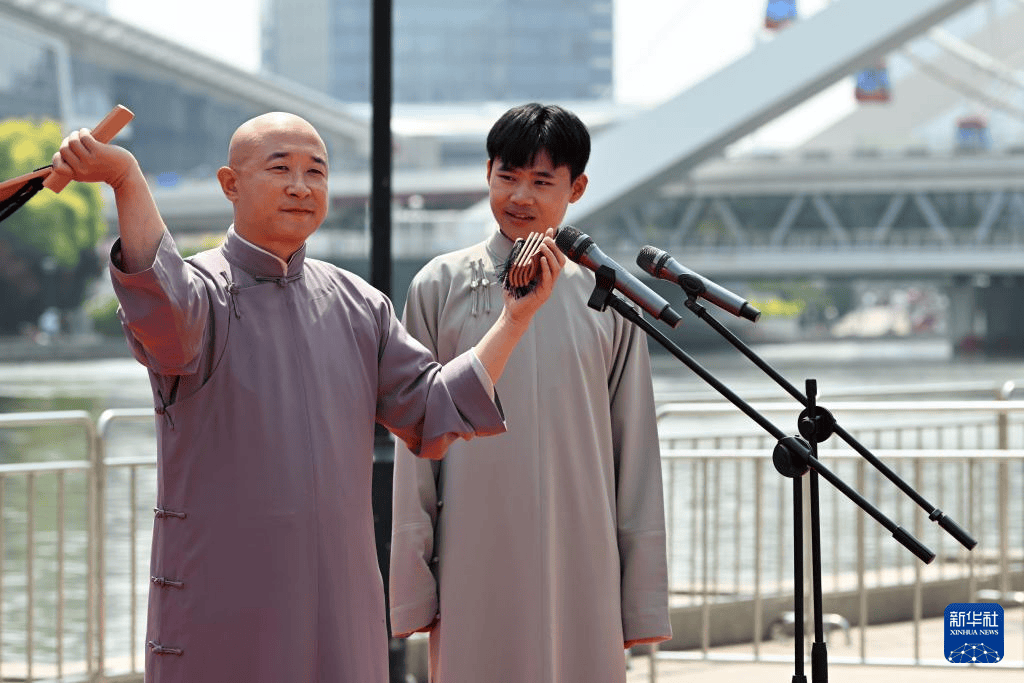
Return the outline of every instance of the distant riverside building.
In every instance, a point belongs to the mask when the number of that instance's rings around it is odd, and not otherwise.
[[[192,179],[212,180],[224,157],[231,134],[240,123],[257,114],[289,106],[317,123],[332,154],[333,167],[340,170],[360,170],[366,166],[365,124],[349,115],[341,103],[291,82],[250,73],[107,15],[107,0],[87,0],[28,3],[0,0],[0,118],[54,119],[60,121],[65,131],[94,126],[116,103],[125,105],[137,115],[118,137],[117,142],[132,151],[144,169],[165,186]]]
[[[613,0],[423,0],[393,0],[394,28],[394,101],[400,103],[426,103],[543,100],[611,100],[613,79]],[[368,0],[263,0],[263,68],[347,102],[365,102],[370,98],[371,4]]]
[[[70,85],[60,72],[59,60],[66,49],[60,41],[52,37],[6,20],[0,14],[0,119],[26,117],[60,119],[69,107],[71,94]],[[107,0],[65,0],[67,4],[81,7],[96,12],[103,13],[107,12]]]
[[[42,30],[11,19],[0,10],[0,118],[50,118],[62,121],[67,130],[95,125],[115,104],[122,103],[134,111],[137,117],[118,139],[118,143],[130,148],[149,172],[209,177],[222,161],[223,153],[233,128],[253,114],[254,110],[190,85],[187,78],[158,73],[83,41],[66,41],[60,24],[54,24],[53,31]],[[107,0],[64,0],[89,12],[106,14]],[[101,22],[90,20],[82,24],[94,27],[104,27]],[[105,29],[117,30],[113,23]]]

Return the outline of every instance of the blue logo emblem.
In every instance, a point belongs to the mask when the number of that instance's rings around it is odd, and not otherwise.
[[[945,626],[945,658],[952,663],[978,664],[997,663],[1004,657],[1004,611],[1001,605],[994,603],[952,603],[946,607],[944,616]]]

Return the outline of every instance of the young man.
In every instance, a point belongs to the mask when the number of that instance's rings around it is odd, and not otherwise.
[[[472,351],[441,367],[398,323],[389,300],[362,280],[327,263],[305,258],[305,241],[322,223],[328,206],[328,160],[324,142],[309,123],[291,114],[272,113],[244,122],[231,139],[228,164],[216,174],[226,197],[234,206],[234,221],[222,246],[183,261],[163,223],[136,160],[124,149],[100,143],[85,131],[71,134],[54,157],[54,173],[80,180],[110,183],[116,197],[120,235],[111,252],[110,271],[121,306],[119,313],[134,355],[149,369],[156,407],[158,435],[158,495],[152,554],[146,680],[150,683],[293,683],[387,682],[388,660],[383,593],[377,561],[370,499],[374,422],[384,424],[421,457],[439,457],[453,440],[503,432],[503,416],[491,393],[512,348],[551,289],[564,261],[549,238],[545,243],[539,295],[496,308],[495,325]]]
[[[390,616],[395,635],[429,630],[431,681],[438,683],[491,680],[539,683],[624,683],[624,646],[670,638],[661,468],[648,352],[644,332],[610,310],[601,313],[586,307],[596,282],[593,273],[567,262],[553,293],[511,358],[500,388],[509,431],[484,443],[453,443],[442,463],[419,462],[404,447],[397,447],[390,576]],[[412,281],[405,311],[405,324],[442,362],[473,346],[498,313],[489,304],[496,272],[509,256],[515,239],[560,225],[568,205],[584,194],[590,145],[588,130],[575,115],[558,107],[531,104],[511,109],[496,122],[487,137],[489,200],[498,227],[485,242],[433,259]]]

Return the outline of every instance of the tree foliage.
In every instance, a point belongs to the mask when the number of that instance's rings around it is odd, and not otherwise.
[[[0,335],[17,331],[22,324],[35,322],[44,309],[53,306],[66,310],[76,308],[84,299],[90,282],[99,272],[99,260],[96,249],[107,229],[102,213],[102,197],[97,185],[72,182],[58,195],[45,188],[0,224],[0,297],[4,303],[0,310]],[[9,179],[49,164],[62,139],[60,125],[53,121],[36,122],[19,119],[0,121],[0,179]]]

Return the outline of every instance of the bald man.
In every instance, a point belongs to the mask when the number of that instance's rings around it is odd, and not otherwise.
[[[270,113],[245,122],[231,138],[228,164],[216,173],[223,192],[234,208],[234,220],[221,247],[182,260],[161,218],[136,159],[126,150],[96,141],[86,130],[70,134],[54,157],[54,172],[74,180],[110,183],[116,199],[120,237],[111,250],[109,269],[120,304],[119,315],[133,354],[149,371],[157,416],[158,484],[152,552],[146,667],[147,683],[386,683],[388,676],[384,597],[376,556],[371,504],[371,483],[374,422],[384,425],[421,457],[439,458],[453,440],[504,432],[504,418],[492,388],[513,348],[552,289],[565,259],[548,236],[542,250],[542,283],[535,296],[506,300],[503,313],[479,345],[441,367],[398,323],[390,300],[355,275],[305,256],[305,241],[321,224],[327,212],[329,163],[325,145],[311,124],[289,113]]]

